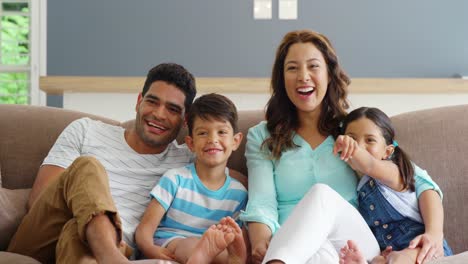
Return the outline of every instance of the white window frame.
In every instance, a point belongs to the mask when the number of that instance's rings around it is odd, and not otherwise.
[[[30,55],[29,65],[21,66],[23,68],[29,68],[29,105],[39,105],[46,106],[46,94],[39,89],[39,82],[40,76],[46,76],[46,67],[47,51],[46,47],[47,25],[46,21],[47,7],[47,0],[30,0],[28,6],[30,10],[29,45],[29,57]]]
[[[46,94],[40,90],[39,83],[40,76],[46,76],[47,72],[46,73],[47,50],[46,46],[47,32],[47,0],[32,0],[30,3],[31,13],[30,44],[31,42],[30,61],[30,105],[37,105],[46,106]]]

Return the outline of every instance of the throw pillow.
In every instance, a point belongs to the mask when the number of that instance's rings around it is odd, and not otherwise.
[[[31,189],[21,189],[11,190],[0,187],[0,243],[0,252],[6,249],[19,224],[20,224],[21,220],[26,213],[26,206],[30,190]]]

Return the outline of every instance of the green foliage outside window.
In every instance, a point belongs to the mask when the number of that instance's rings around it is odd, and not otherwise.
[[[29,17],[18,15],[10,15],[6,16],[3,16],[0,22],[1,24],[1,49],[0,64],[7,65],[28,66],[30,61],[29,52]],[[0,103],[13,104],[29,104],[29,74],[28,70],[23,72],[0,72]],[[2,7],[4,11],[20,11],[28,14],[28,8],[26,4],[13,3],[15,4],[3,4]]]

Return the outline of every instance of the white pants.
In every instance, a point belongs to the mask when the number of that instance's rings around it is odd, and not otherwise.
[[[297,205],[293,210],[290,215],[273,237],[271,241],[263,263],[273,260],[280,260],[286,263],[300,264],[307,263],[338,263],[339,258],[338,255],[339,250],[346,244],[347,240],[354,240],[357,244],[367,260],[372,260],[372,258],[380,254],[378,243],[370,229],[358,211],[335,191],[325,184],[315,184]]]

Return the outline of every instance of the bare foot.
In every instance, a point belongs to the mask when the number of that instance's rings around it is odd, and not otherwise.
[[[348,240],[346,245],[340,250],[340,259],[339,263],[342,264],[365,264],[367,263],[365,258],[358,248],[354,241],[350,240]]]
[[[385,250],[381,252],[381,255],[386,258],[386,256],[387,258],[389,254],[392,253],[393,249],[392,250],[392,246],[387,246]]]
[[[232,228],[233,232],[235,236],[234,241],[228,245],[227,249],[229,261],[228,264],[242,264],[246,263],[247,259],[247,251],[245,242],[242,234],[242,230],[232,217],[225,217],[221,219],[220,224]]]
[[[205,232],[195,247],[193,251],[194,252],[189,258],[186,263],[189,264],[208,264],[220,253],[227,248],[229,244],[233,242],[235,238],[235,234],[233,233],[231,228],[227,228],[220,225],[213,225]]]

